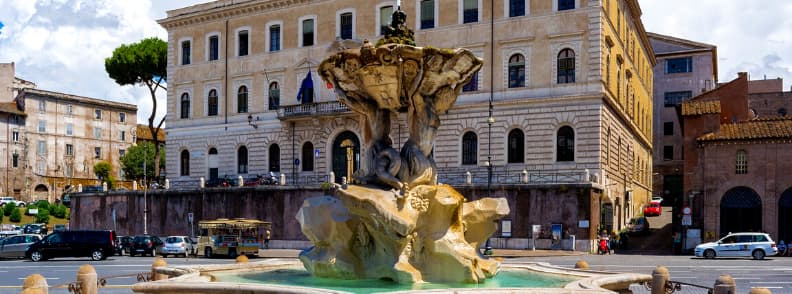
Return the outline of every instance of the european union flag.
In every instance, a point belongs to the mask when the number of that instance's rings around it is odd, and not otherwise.
[[[300,88],[298,92],[297,101],[304,103],[313,103],[313,83],[310,70],[307,75],[303,80]]]

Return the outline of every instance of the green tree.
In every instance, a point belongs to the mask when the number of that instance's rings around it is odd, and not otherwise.
[[[121,163],[121,167],[127,180],[138,180],[143,179],[143,162],[145,158],[147,168],[146,169],[146,177],[151,180],[155,175],[153,165],[154,167],[154,156],[155,150],[154,145],[150,142],[142,142],[141,144],[135,145],[127,149],[126,154],[120,158]],[[160,167],[165,167],[165,152],[163,149],[160,159]]]
[[[15,207],[11,213],[10,212],[9,220],[12,222],[17,222],[17,223],[21,221],[21,215],[20,210]]]
[[[168,43],[158,38],[148,38],[142,40],[138,43],[124,44],[114,50],[112,57],[105,58],[105,68],[110,77],[122,86],[129,85],[144,85],[148,88],[152,101],[152,111],[148,119],[148,126],[152,136],[155,148],[154,157],[154,178],[159,177],[160,163],[160,143],[158,134],[165,119],[164,115],[155,127],[155,118],[157,110],[157,103],[156,94],[158,90],[168,91],[164,85],[167,78],[167,55]]]
[[[60,204],[61,205],[54,206],[54,208],[51,208],[52,214],[54,216],[61,219],[65,218],[66,214],[66,208],[64,205]]]
[[[111,164],[105,161],[100,161],[94,165],[94,172],[98,179],[104,182],[107,182],[109,189],[113,188],[115,182],[115,178],[110,174],[112,170]]]
[[[3,214],[6,216],[10,216],[13,211],[16,210],[17,206],[16,203],[8,203],[4,205],[3,210]]]

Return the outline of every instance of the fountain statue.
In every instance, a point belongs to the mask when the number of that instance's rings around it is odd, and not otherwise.
[[[325,196],[307,199],[297,215],[303,232],[314,245],[299,256],[305,268],[315,276],[347,279],[384,278],[403,283],[412,283],[441,281],[479,283],[497,274],[500,265],[497,261],[482,257],[478,249],[496,229],[495,221],[509,213],[508,202],[503,198],[486,198],[470,202],[450,186],[437,183],[437,167],[431,156],[433,145],[440,123],[440,115],[452,107],[463,87],[482,66],[482,61],[466,49],[440,49],[415,46],[412,31],[405,26],[406,16],[400,9],[393,13],[391,25],[386,29],[384,38],[375,45],[365,41],[360,48],[351,49],[345,48],[324,60],[318,70],[321,77],[333,86],[340,100],[355,112],[362,115],[365,146],[360,168],[354,175],[354,184],[346,184],[334,190],[335,197]],[[394,147],[390,138],[392,114],[407,112],[409,138],[398,152]]]

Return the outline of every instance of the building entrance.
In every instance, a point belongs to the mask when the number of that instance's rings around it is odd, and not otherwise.
[[[758,232],[762,230],[762,208],[760,196],[752,189],[745,187],[736,187],[727,191],[722,198],[720,206],[720,235],[723,236],[731,232]]]
[[[336,137],[333,143],[332,154],[332,166],[335,177],[334,182],[340,183],[342,177],[346,177],[350,182],[354,172],[359,169],[360,153],[360,142],[356,135],[350,131],[344,131]]]
[[[792,188],[788,188],[781,196],[779,203],[778,214],[778,238],[777,242],[783,240],[788,243],[792,241]]]

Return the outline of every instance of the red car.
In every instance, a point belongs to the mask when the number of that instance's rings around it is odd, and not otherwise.
[[[654,202],[652,202],[645,208],[644,213],[645,216],[660,216],[662,211],[662,207],[661,207],[660,203]]]

